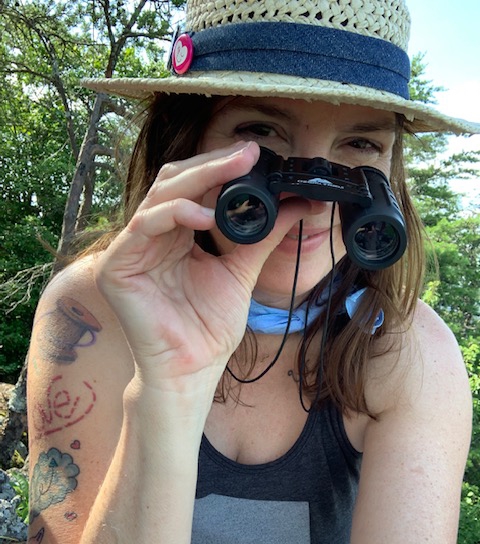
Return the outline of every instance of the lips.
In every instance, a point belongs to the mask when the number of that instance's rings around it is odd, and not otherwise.
[[[302,254],[309,253],[317,250],[321,246],[329,240],[330,234],[330,227],[326,228],[319,228],[315,229],[311,228],[304,228],[301,236],[302,248]],[[282,241],[277,247],[281,252],[292,254],[292,255],[297,253],[300,234],[298,228],[295,228],[288,232]]]
[[[294,240],[295,240],[299,241],[297,240],[301,237],[298,235],[288,233],[286,236],[287,237]],[[310,237],[307,235],[302,235],[301,240],[302,238],[302,241],[306,240]]]
[[[330,226],[326,228],[325,227],[313,229],[314,228],[302,228],[302,241],[318,235],[323,235],[330,232]],[[298,240],[300,236],[300,230],[296,227],[289,231],[286,235],[286,237],[299,241]]]

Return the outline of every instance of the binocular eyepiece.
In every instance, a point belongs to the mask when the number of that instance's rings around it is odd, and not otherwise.
[[[405,221],[388,181],[382,172],[372,167],[361,167],[351,168],[319,158],[310,159],[295,157],[284,159],[270,150],[262,147],[259,160],[250,173],[224,185],[218,197],[215,214],[217,226],[228,239],[241,244],[249,244],[258,242],[267,236],[274,226],[277,215],[281,192],[293,193],[312,200],[339,202],[343,241],[350,259],[362,268],[372,270],[382,269],[392,265],[403,255],[407,244]]]

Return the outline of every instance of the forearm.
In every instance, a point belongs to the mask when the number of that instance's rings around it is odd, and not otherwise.
[[[133,392],[127,390],[124,403],[125,409],[123,428],[117,449],[98,497],[90,513],[89,519],[80,544],[108,544],[113,543],[150,542],[174,544],[189,544],[191,539],[191,530],[197,475],[198,453],[207,411],[190,400],[184,400],[174,393],[159,403],[156,392],[149,391]]]

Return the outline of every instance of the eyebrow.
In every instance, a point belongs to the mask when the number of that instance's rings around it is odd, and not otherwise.
[[[261,102],[258,102],[258,98],[240,97],[242,98],[236,98],[230,102],[223,105],[222,109],[232,109],[246,111],[251,111],[264,114],[264,115],[283,119],[291,121],[297,120],[296,116],[290,112],[282,108]]]
[[[342,127],[343,130],[358,133],[367,133],[383,131],[384,132],[394,132],[398,129],[398,125],[395,118],[394,120],[388,119],[380,120],[377,122],[360,123],[356,123],[351,126],[346,126]]]
[[[297,116],[292,112],[288,110],[266,103],[259,102],[259,98],[243,97],[236,97],[224,104],[220,109],[232,110],[251,111],[263,114],[267,116],[274,117],[295,122],[299,122]],[[337,127],[344,132],[351,132],[359,134],[377,132],[395,132],[398,128],[398,121],[395,116],[393,119],[389,118],[384,118],[377,121],[360,122],[348,125]]]

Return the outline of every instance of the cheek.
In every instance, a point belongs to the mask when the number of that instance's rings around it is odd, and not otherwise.
[[[377,168],[383,172],[387,178],[388,179],[390,179],[391,175],[392,163],[392,158],[390,153],[390,156],[386,157],[383,158],[376,167]]]

